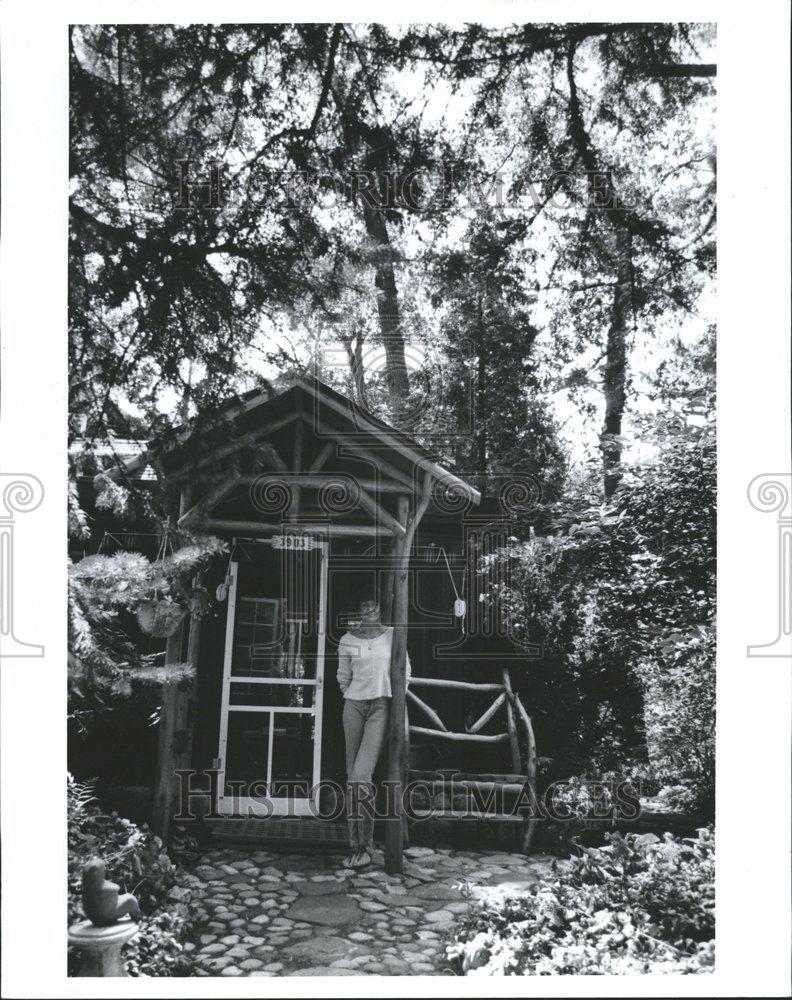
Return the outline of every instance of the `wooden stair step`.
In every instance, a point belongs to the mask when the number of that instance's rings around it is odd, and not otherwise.
[[[521,785],[525,783],[525,775],[513,773],[471,773],[456,771],[449,769],[426,770],[416,769],[410,769],[409,774],[410,778],[421,780],[428,780],[441,781],[445,776],[455,781],[480,782],[492,782],[502,784],[518,783]]]
[[[502,782],[476,781],[466,780],[452,781],[441,779],[418,779],[431,785],[432,789],[436,787],[452,795],[465,790],[488,792],[499,790],[513,794],[520,794],[525,788],[525,779],[521,782]]]
[[[413,809],[410,814],[416,819],[428,819],[482,821],[504,822],[521,824],[525,822],[523,816],[500,813],[457,812],[453,810]]]
[[[269,844],[296,849],[301,846],[314,848],[327,847],[335,850],[349,841],[346,822],[333,822],[313,817],[281,817],[273,816],[266,818],[217,817],[205,819],[202,824],[210,840],[220,843],[241,843],[265,847]]]

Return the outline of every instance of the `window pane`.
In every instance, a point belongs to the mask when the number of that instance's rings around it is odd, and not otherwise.
[[[240,596],[237,601],[234,632],[233,673],[237,675],[281,676],[279,665],[282,658],[282,646],[279,640],[278,630],[279,624],[279,603],[276,599]]]
[[[307,798],[313,779],[314,719],[312,715],[276,713],[273,745],[272,796],[276,798],[286,797]]]
[[[229,702],[231,706],[247,705],[264,707],[277,706],[300,707],[311,708],[314,704],[314,686],[295,684],[272,684],[236,682],[231,681]]]
[[[268,747],[270,714],[265,712],[236,712],[231,710],[228,716],[228,730],[226,750],[226,786],[223,794],[231,795],[233,791],[228,782],[242,782],[241,788],[235,786],[233,793],[242,797],[254,796],[262,797],[266,795],[266,785],[268,770]]]

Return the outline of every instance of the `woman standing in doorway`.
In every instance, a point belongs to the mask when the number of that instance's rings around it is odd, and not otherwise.
[[[346,867],[361,868],[372,861],[375,787],[371,778],[387,735],[391,696],[390,664],[394,629],[382,624],[380,606],[376,600],[368,599],[361,602],[359,622],[343,635],[339,644],[338,680],[344,697],[343,723],[345,736],[348,791],[347,806],[350,852],[344,862]],[[410,661],[406,657],[406,677],[410,678]]]

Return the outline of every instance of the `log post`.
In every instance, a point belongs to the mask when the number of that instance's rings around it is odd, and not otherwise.
[[[513,770],[517,773],[522,772],[522,763],[517,732],[515,719],[514,704],[513,706],[514,696],[511,685],[509,669],[506,665],[502,669],[503,683],[507,699],[506,703],[507,725],[511,751]]]
[[[409,775],[410,743],[410,732],[409,713],[405,704],[404,727],[404,771],[403,771],[405,786]],[[402,850],[410,846],[410,834],[407,811],[402,809]]]
[[[381,602],[382,619],[385,623],[392,624],[392,619],[394,602],[395,568],[398,561],[402,538],[393,535],[388,548],[387,563],[380,592],[381,596]]]
[[[526,767],[527,779],[531,800],[531,813],[527,819],[523,833],[522,850],[525,855],[529,853],[538,820],[536,813],[537,803],[537,757],[535,737],[531,720],[518,694],[515,697],[517,708],[526,730],[527,744],[527,756]]]
[[[406,663],[409,572],[409,553],[411,538],[397,539],[394,548],[394,573],[392,621],[394,630],[391,657],[391,705],[389,733],[387,778],[389,783],[388,808],[389,814],[386,819],[385,867],[388,874],[401,873],[403,865],[403,803],[402,799],[405,767],[406,743],[404,730],[406,713]],[[408,520],[408,497],[400,496],[398,500],[398,521],[406,527]]]
[[[162,684],[158,739],[157,771],[155,781],[152,821],[152,829],[167,844],[169,838],[175,788],[175,773],[174,742],[180,701],[177,681],[166,681]],[[181,663],[183,628],[180,624],[176,632],[167,639],[165,661],[166,666]]]
[[[166,844],[170,840],[172,818],[178,807],[177,798],[179,787],[176,771],[190,766],[192,761],[192,744],[195,709],[195,678],[165,681],[162,686],[158,744],[158,754],[152,815],[152,828]],[[186,660],[193,669],[197,669],[201,632],[200,610],[196,605],[189,618]],[[183,662],[184,624],[167,639],[165,665],[175,665]],[[185,513],[189,503],[189,494],[186,488],[181,497],[180,513]],[[196,574],[195,585],[200,586],[203,574]]]
[[[195,709],[195,677],[169,681],[163,683],[159,727],[158,758],[152,821],[152,829],[167,843],[170,837],[172,816],[178,811],[179,782],[175,771],[191,767]],[[189,617],[186,662],[196,671],[200,645],[202,620],[197,609]],[[182,663],[183,625],[166,642],[166,664]],[[195,577],[196,586],[201,584],[202,573]]]
[[[394,630],[391,660],[391,686],[392,692],[389,734],[388,767],[387,771],[390,788],[389,814],[386,821],[385,867],[387,874],[399,874],[403,869],[404,825],[404,807],[403,798],[406,769],[406,664],[410,553],[415,532],[429,504],[432,484],[431,473],[426,473],[423,494],[412,517],[408,517],[409,501],[405,495],[398,498],[398,520],[405,528],[405,536],[397,542],[394,581],[394,604],[392,617]]]

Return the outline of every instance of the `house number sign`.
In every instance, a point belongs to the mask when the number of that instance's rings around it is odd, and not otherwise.
[[[286,534],[274,536],[271,541],[273,548],[282,550],[301,551],[313,549],[320,547],[320,542],[305,535]]]

